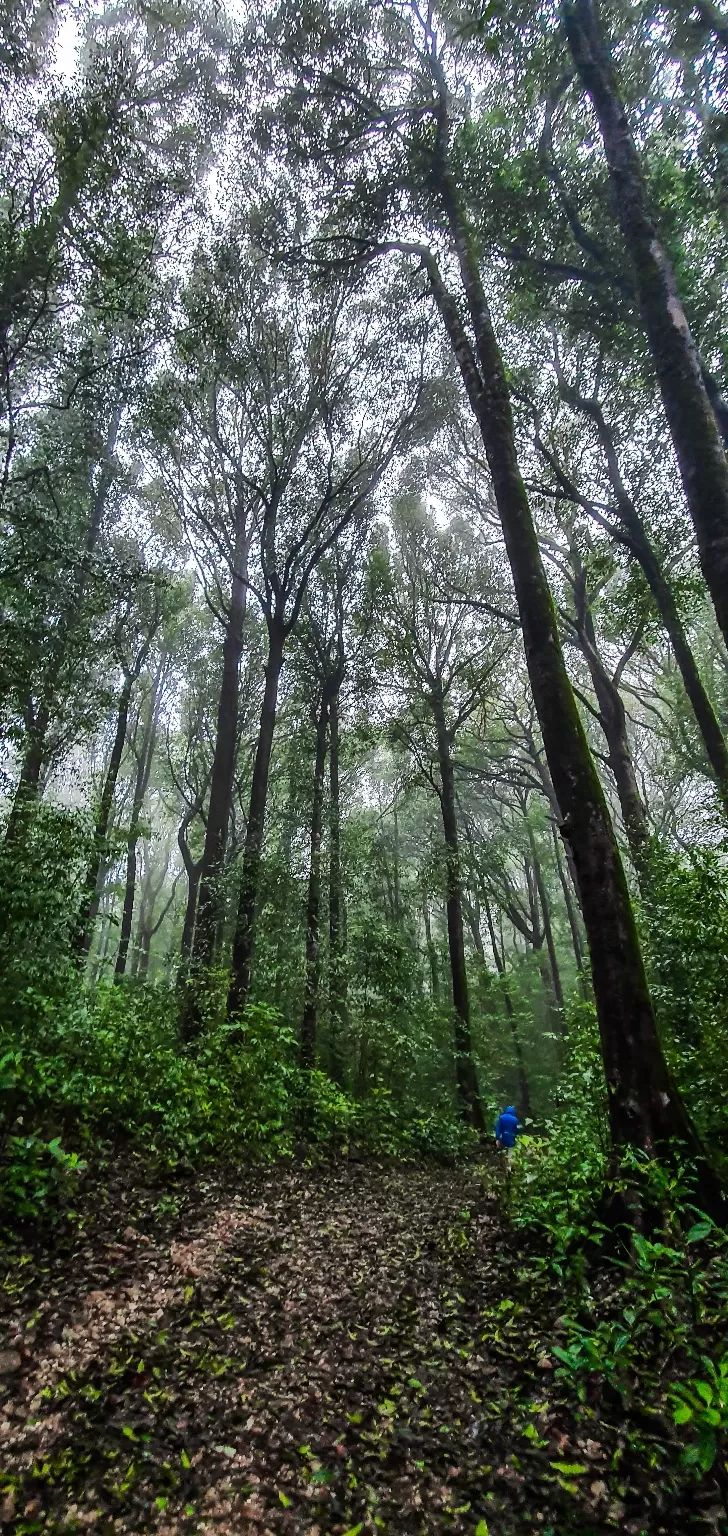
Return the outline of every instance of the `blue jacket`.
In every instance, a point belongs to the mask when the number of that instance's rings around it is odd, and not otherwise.
[[[521,1130],[517,1115],[513,1106],[508,1106],[499,1117],[495,1127],[495,1138],[501,1141],[505,1147],[514,1147],[517,1134]]]

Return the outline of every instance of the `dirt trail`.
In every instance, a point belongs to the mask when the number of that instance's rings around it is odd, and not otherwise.
[[[510,1283],[515,1260],[476,1179],[455,1173],[341,1164],[256,1173],[245,1193],[221,1178],[172,1196],[146,1191],[112,1192],[105,1209],[71,1252],[9,1263],[4,1290],[11,1303],[8,1333],[0,1349],[0,1515],[11,1532],[143,1532],[265,1536],[459,1531],[491,1535],[685,1531],[691,1517],[626,1507],[600,1425],[586,1438],[551,1397],[553,1370],[538,1329],[514,1325]],[[571,1486],[554,1464],[582,1466]]]

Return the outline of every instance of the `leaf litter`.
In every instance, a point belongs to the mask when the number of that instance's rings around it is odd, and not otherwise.
[[[6,1325],[0,1343],[0,1523],[13,1533],[154,1532],[158,1536],[300,1536],[466,1532],[480,1536],[595,1536],[719,1529],[708,1495],[676,1498],[653,1447],[637,1457],[618,1418],[600,1403],[580,1410],[554,1382],[548,1347],[555,1322],[513,1302],[518,1249],[479,1181],[468,1172],[341,1161],[210,1175],[161,1195],[128,1170],[111,1177],[104,1199],[80,1214],[77,1227],[49,1251],[15,1245],[7,1254],[2,1285]]]

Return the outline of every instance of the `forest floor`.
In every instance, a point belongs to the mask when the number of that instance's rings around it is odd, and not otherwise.
[[[540,1305],[514,1304],[519,1245],[475,1173],[338,1161],[214,1175],[152,1189],[119,1164],[103,1187],[80,1202],[77,1223],[47,1249],[19,1243],[5,1253],[2,1271],[7,1330],[0,1344],[0,1522],[11,1532],[234,1533],[238,1536],[453,1532],[507,1536],[704,1531],[724,1529],[710,1489],[679,1504],[661,1493],[660,1453],[637,1452],[623,1424],[600,1405],[582,1411],[557,1380],[547,1346],[558,1320]]]

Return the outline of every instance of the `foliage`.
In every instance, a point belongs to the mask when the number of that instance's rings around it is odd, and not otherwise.
[[[728,1297],[728,1236],[695,1206],[693,1169],[678,1160],[670,1164],[630,1154],[605,1183],[602,1169],[579,1158],[593,1145],[587,1136],[580,1146],[567,1121],[557,1121],[547,1142],[521,1139],[513,1178],[517,1201],[512,1217],[524,1246],[518,1262],[518,1294],[538,1291],[545,1310],[552,1309],[553,1333],[545,1329],[539,1346],[554,1360],[554,1381],[575,1400],[586,1425],[592,1420],[597,1403],[618,1404],[627,1434],[636,1447],[643,1443],[643,1423],[651,1420],[655,1439],[679,1441],[682,1475],[694,1480],[716,1465],[720,1486],[725,1486],[726,1375],[725,1310]],[[571,1198],[564,1180],[569,1158],[573,1159],[574,1191]],[[604,1219],[610,1209],[621,1213],[619,1224]]]
[[[0,1012],[5,1028],[42,1029],[42,1021],[74,989],[75,973],[71,955],[79,890],[79,879],[88,856],[90,831],[87,813],[66,811],[44,801],[32,814],[20,849],[6,846],[0,849]]]
[[[716,847],[695,846],[679,853],[658,844],[652,849],[649,879],[643,904],[654,995],[673,1068],[712,1144],[724,1152],[728,1144],[728,1112],[722,1085],[728,1040],[728,1003],[725,984],[725,962],[728,951],[728,871],[723,843]]]
[[[88,1168],[96,1178],[111,1144],[120,1140],[157,1165],[195,1169],[211,1161],[267,1160],[291,1154],[304,1124],[306,1141],[314,1147],[410,1157],[422,1155],[448,1160],[464,1156],[473,1140],[451,1106],[426,1109],[375,1084],[360,1100],[351,1097],[320,1070],[305,1074],[297,1064],[296,1036],[273,1007],[252,1003],[241,1020],[228,1024],[210,997],[204,1036],[193,1048],[180,1049],[176,1001],[164,987],[136,984],[100,987],[91,999],[78,990],[74,998],[38,1014],[21,1033],[4,1028],[0,1038],[5,1049],[0,1066],[0,1131],[4,1174],[1,1212],[4,1220],[44,1214],[51,1218],[58,1207],[67,1209],[75,1175]]]

